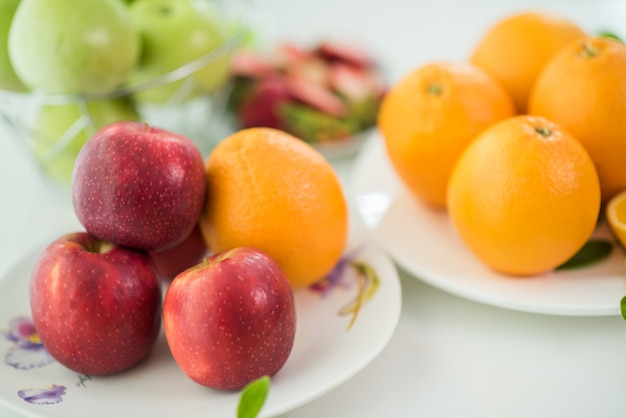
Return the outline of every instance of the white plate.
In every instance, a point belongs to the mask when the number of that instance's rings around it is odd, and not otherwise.
[[[626,270],[624,264],[624,256],[616,246],[609,258],[598,264],[580,269],[554,272],[531,278],[513,278],[495,273],[478,261],[461,242],[446,214],[431,210],[409,195],[390,165],[381,137],[377,132],[365,144],[355,163],[352,181],[357,207],[369,234],[401,266],[416,277],[438,288],[465,298],[483,303],[516,310],[547,314],[582,316],[607,316],[620,314],[620,300],[626,293]],[[596,235],[610,237],[609,232],[605,225],[600,225]]]
[[[235,416],[240,394],[233,392],[220,392],[203,387],[190,380],[175,364],[162,334],[147,360],[131,370],[115,376],[87,378],[65,368],[56,362],[42,367],[20,370],[6,364],[6,355],[15,345],[2,334],[9,330],[9,322],[16,317],[30,316],[27,290],[30,274],[39,251],[34,252],[16,265],[0,281],[0,365],[0,401],[10,408],[29,417],[133,417],[137,416],[202,418]],[[309,288],[296,291],[296,305],[298,322],[294,346],[288,361],[273,379],[269,395],[260,415],[274,416],[298,407],[331,390],[354,375],[372,361],[384,348],[393,334],[400,314],[401,302],[400,282],[394,265],[387,257],[370,244],[359,250],[355,257],[373,266],[380,278],[380,286],[377,293],[361,309],[354,325],[347,331],[350,316],[340,316],[337,312],[356,296],[356,283],[349,287],[336,287],[324,295]],[[44,405],[31,404],[20,397],[17,391],[51,389],[54,400],[59,392],[65,392],[59,403]],[[23,363],[43,356],[41,350],[12,352],[10,357],[21,356]]]

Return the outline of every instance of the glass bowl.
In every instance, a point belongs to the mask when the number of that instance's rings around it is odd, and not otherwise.
[[[35,166],[56,183],[69,186],[74,160],[84,142],[103,126],[117,120],[137,120],[182,134],[194,141],[204,156],[231,130],[231,126],[222,119],[232,84],[229,68],[225,71],[226,76],[219,85],[209,90],[199,88],[194,74],[222,66],[229,67],[231,56],[250,36],[254,11],[252,0],[196,0],[209,4],[213,12],[217,14],[225,32],[223,42],[206,54],[175,69],[159,76],[103,93],[66,96],[45,94],[37,91],[21,92],[0,90],[0,123],[2,130],[31,156]]]

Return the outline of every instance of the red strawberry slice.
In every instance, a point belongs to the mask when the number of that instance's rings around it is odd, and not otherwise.
[[[284,78],[280,77],[270,77],[259,82],[255,90],[247,100],[243,104],[240,110],[239,117],[240,123],[245,127],[269,127],[282,129],[282,124],[277,111],[278,107],[283,103],[291,101],[291,98],[287,84]]]
[[[315,57],[312,52],[302,48],[290,43],[284,43],[277,47],[274,55],[273,60],[276,66],[284,68],[288,67],[292,65],[307,61]]]
[[[329,78],[328,76],[330,86],[336,91],[350,100],[357,101],[369,97],[381,97],[385,89],[385,85],[377,74],[369,70],[355,67],[342,63],[335,63],[330,67]]]
[[[239,76],[253,78],[263,78],[275,73],[277,70],[274,64],[268,59],[249,51],[238,51],[233,57],[232,63],[231,65],[232,71],[235,76]]]
[[[288,77],[294,76],[302,80],[306,80],[307,82],[323,86],[327,86],[329,81],[329,75],[330,69],[328,63],[316,57],[311,57],[308,59],[297,62],[293,62],[284,69]]]
[[[308,82],[307,80],[295,75],[290,75],[287,79],[287,84],[290,94],[296,99],[326,113],[336,116],[343,116],[347,113],[348,109],[345,103],[331,92],[327,87],[314,83]]]

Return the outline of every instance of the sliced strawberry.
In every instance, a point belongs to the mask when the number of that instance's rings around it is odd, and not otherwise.
[[[268,76],[277,72],[277,69],[274,64],[268,59],[260,55],[250,51],[245,51],[241,50],[234,54],[231,66],[232,71],[235,76],[239,76],[253,78],[260,78]]]
[[[306,80],[307,82],[323,86],[327,86],[329,81],[329,76],[330,68],[328,63],[316,57],[311,56],[310,58],[296,62],[293,62],[284,69],[287,76],[288,77],[294,76],[302,80]]]
[[[330,68],[328,79],[330,87],[340,94],[352,101],[357,101],[369,97],[380,97],[383,93],[385,89],[385,85],[377,74],[369,70],[355,67],[342,63],[335,63]]]
[[[280,77],[270,77],[259,82],[254,91],[242,105],[238,116],[241,124],[245,127],[258,127],[258,126],[282,129],[282,124],[279,116],[277,110],[280,105],[291,100],[291,98],[287,84],[284,78]]]
[[[308,50],[302,48],[290,43],[284,43],[279,45],[278,45],[272,58],[272,60],[277,67],[284,68],[315,58],[315,54]]]
[[[287,84],[290,94],[296,99],[328,114],[336,116],[342,116],[346,114],[348,109],[344,102],[338,97],[333,94],[327,87],[320,85],[316,83],[312,83],[294,74],[287,77]]]
[[[233,69],[236,76],[230,106],[243,127],[263,126],[282,129],[295,134],[307,141],[322,142],[346,137],[375,124],[380,99],[385,91],[386,85],[369,55],[357,48],[335,42],[327,41],[309,50],[289,43],[280,44],[271,55],[262,56],[249,52],[240,52],[235,58]]]
[[[361,68],[366,68],[371,67],[375,64],[370,55],[361,49],[351,45],[334,41],[324,41],[316,48],[315,53],[324,59],[331,62],[340,61]]]

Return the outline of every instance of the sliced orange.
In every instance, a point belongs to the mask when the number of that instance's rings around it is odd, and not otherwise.
[[[613,197],[609,202],[606,208],[606,214],[608,222],[612,231],[621,244],[626,247],[626,189]]]

